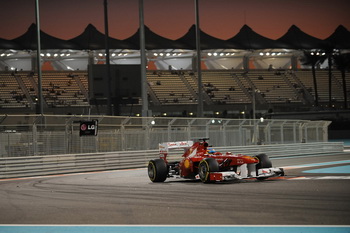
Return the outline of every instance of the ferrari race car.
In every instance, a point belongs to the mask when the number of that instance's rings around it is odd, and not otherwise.
[[[266,154],[260,154],[255,156],[251,156],[239,154],[233,154],[230,152],[223,153],[217,152],[211,147],[210,148],[207,142],[208,139],[201,139],[197,142],[191,141],[168,142],[159,144],[160,159],[150,160],[148,164],[148,176],[152,182],[164,182],[167,178],[174,177],[179,177],[189,179],[199,179],[204,183],[210,183],[218,181],[226,181],[250,178],[255,178],[261,180],[271,177],[280,176],[284,176],[284,170],[281,168],[273,168],[271,161]],[[177,149],[182,147],[184,150],[181,161],[173,162],[168,162],[167,158],[170,149]]]

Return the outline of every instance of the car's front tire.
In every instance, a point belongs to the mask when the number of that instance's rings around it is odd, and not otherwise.
[[[148,164],[148,175],[151,181],[154,182],[164,182],[166,179],[168,174],[168,170],[166,162],[162,159],[153,159],[155,160],[150,160]]]
[[[218,172],[219,170],[219,165],[217,161],[215,159],[211,158],[208,158],[201,160],[198,166],[198,172],[200,179],[203,183],[211,183],[215,181],[210,180],[210,173],[213,172]]]
[[[268,156],[265,154],[260,154],[256,156],[258,158],[259,162],[256,166],[256,171],[258,171],[258,169],[266,168],[270,168],[272,167],[272,163]],[[267,179],[267,177],[257,177],[258,180],[263,180]]]

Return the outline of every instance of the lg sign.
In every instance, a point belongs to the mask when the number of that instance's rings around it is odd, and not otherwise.
[[[95,136],[97,135],[98,127],[98,122],[97,120],[93,120],[91,121],[81,121],[80,124],[80,136]]]

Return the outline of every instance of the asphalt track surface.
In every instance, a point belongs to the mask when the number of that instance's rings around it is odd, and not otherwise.
[[[285,167],[287,177],[280,179],[270,179],[263,181],[252,179],[226,183],[204,184],[199,181],[195,181],[179,179],[169,179],[164,183],[151,183],[148,177],[146,169],[124,170],[93,173],[63,175],[20,179],[0,180],[0,224],[72,224],[137,225],[141,224],[162,225],[311,225],[350,225],[350,172],[344,171],[350,164],[350,153],[322,156],[294,157],[272,160],[274,167]]]

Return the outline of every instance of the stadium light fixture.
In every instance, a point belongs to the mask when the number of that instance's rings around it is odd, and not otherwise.
[[[259,55],[262,56],[265,54],[262,52],[260,52]]]
[[[212,54],[215,56],[219,55],[215,52],[215,53]]]
[[[158,53],[155,53],[152,55],[157,56],[158,56]]]
[[[212,53],[209,53],[206,55],[211,56],[212,56]]]

